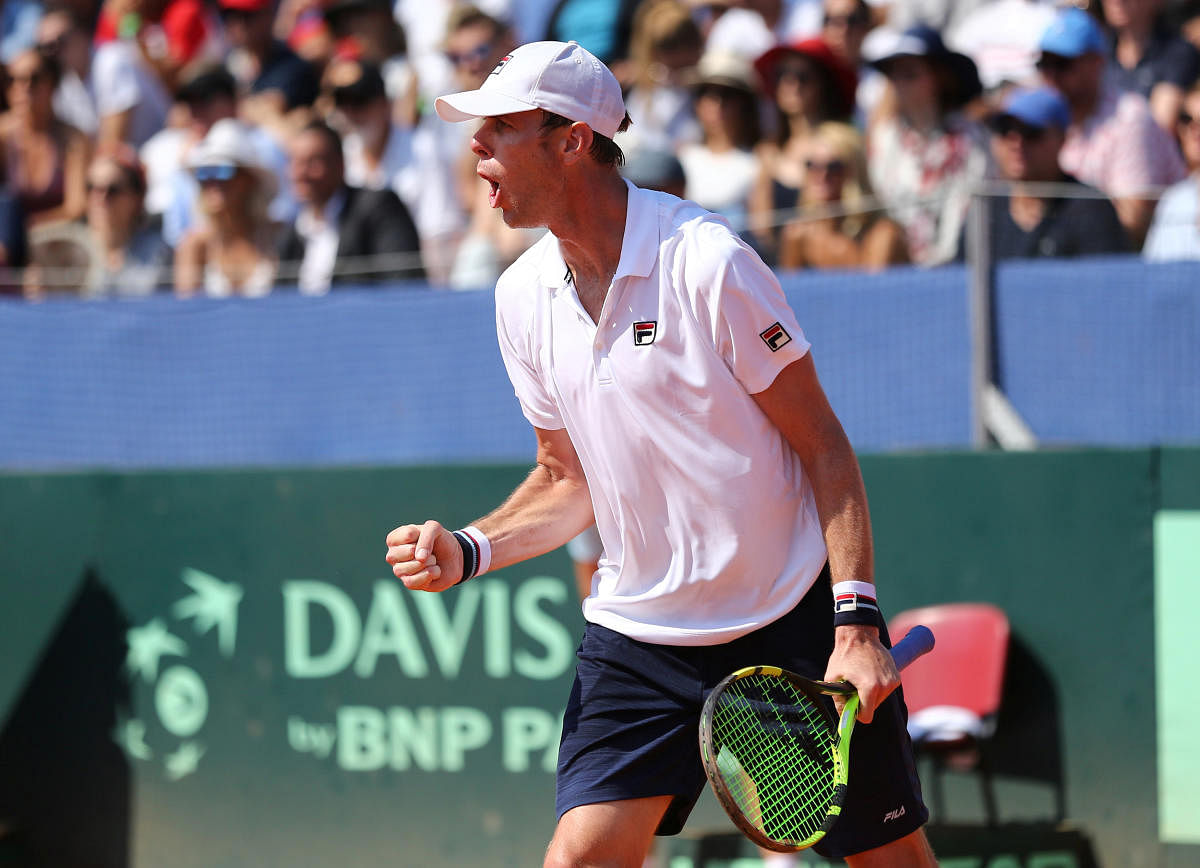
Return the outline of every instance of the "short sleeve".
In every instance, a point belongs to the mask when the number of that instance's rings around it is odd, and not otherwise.
[[[519,292],[533,292],[533,287],[516,291],[502,281],[497,287],[497,325],[498,343],[506,370],[523,413],[532,426],[545,430],[558,430],[565,427],[557,405],[548,391],[539,373],[532,341],[533,336],[532,317],[527,307],[521,303]]]
[[[728,368],[749,394],[756,394],[768,388],[783,369],[806,354],[810,346],[794,315],[774,274],[746,244],[719,225],[704,226],[690,252],[705,263],[698,269],[687,269],[691,279],[696,280],[716,349]]]

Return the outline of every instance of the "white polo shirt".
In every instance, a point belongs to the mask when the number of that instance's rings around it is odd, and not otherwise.
[[[710,645],[729,641],[788,613],[813,584],[827,556],[811,488],[796,454],[750,396],[766,389],[783,369],[810,349],[773,274],[721,219],[690,202],[631,186],[621,258],[597,325],[582,308],[554,236],[548,233],[504,272],[497,284],[497,320],[501,354],[526,418],[537,428],[567,430],[586,474],[605,555],[584,608],[584,618],[639,640],[672,645]]]

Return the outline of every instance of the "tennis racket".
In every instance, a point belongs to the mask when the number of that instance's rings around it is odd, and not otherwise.
[[[860,700],[849,682],[814,681],[774,666],[755,666],[737,670],[722,680],[707,698],[702,711],[699,734],[702,761],[710,783],[724,810],[747,837],[764,848],[783,853],[809,848],[823,838],[840,815],[847,789],[850,741]],[[898,670],[932,649],[935,637],[927,627],[917,625],[891,651]],[[848,697],[840,720],[836,720],[824,695],[840,695]]]

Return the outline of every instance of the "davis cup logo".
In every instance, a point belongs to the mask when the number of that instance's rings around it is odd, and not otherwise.
[[[776,322],[760,334],[760,336],[770,349],[774,352],[792,341],[791,337],[781,325],[779,322]]]
[[[656,335],[656,321],[634,322],[633,331],[634,341],[635,345],[640,346],[648,345],[654,342]]]

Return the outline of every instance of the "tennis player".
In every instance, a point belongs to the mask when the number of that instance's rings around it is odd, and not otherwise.
[[[434,521],[398,527],[387,536],[387,561],[410,590],[444,591],[472,577],[556,549],[596,520],[605,551],[584,610],[586,627],[564,723],[557,773],[557,825],[544,862],[548,866],[641,866],[656,834],[677,834],[706,782],[699,755],[697,725],[704,697],[722,677],[740,666],[769,662],[814,677],[851,680],[862,697],[847,806],[818,851],[859,866],[934,866],[922,827],[926,818],[885,629],[874,600],[872,543],[866,498],[856,457],[818,382],[809,346],[773,274],[721,219],[684,200],[634,187],[618,174],[622,156],[612,137],[629,124],[616,78],[602,63],[576,43],[540,42],[524,45],[502,59],[479,89],[438,98],[435,109],[446,121],[482,120],[471,143],[492,204],[512,227],[548,227],[549,232],[502,275],[495,291],[501,353],[523,412],[536,430],[536,467],[497,510],[456,532]]]

